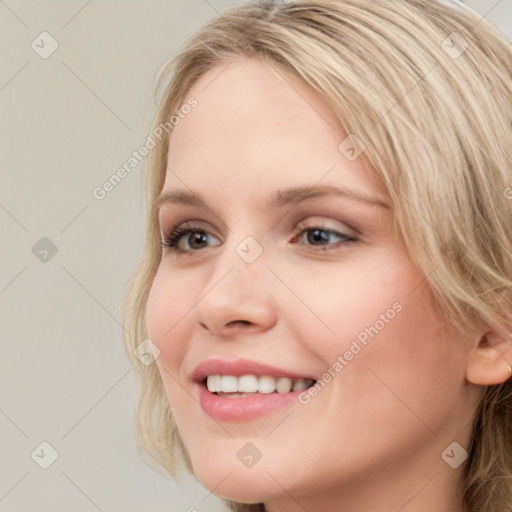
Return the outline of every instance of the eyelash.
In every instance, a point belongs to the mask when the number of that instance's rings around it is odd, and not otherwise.
[[[177,247],[182,238],[191,233],[199,233],[208,235],[210,233],[202,228],[183,225],[171,229],[166,236],[163,237],[161,245],[163,249],[167,249],[177,254],[190,255],[195,252],[199,252],[203,249],[184,250]],[[294,242],[305,233],[317,230],[334,235],[338,235],[342,240],[327,245],[335,245],[335,247],[328,248],[324,245],[317,246],[309,244],[302,244],[311,247],[318,247],[318,249],[307,249],[316,252],[325,252],[335,250],[341,247],[348,246],[357,241],[357,239],[335,230],[319,226],[302,227],[298,226],[294,233],[294,237],[292,241]]]

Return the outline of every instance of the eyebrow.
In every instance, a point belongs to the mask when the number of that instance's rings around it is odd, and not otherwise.
[[[291,204],[297,204],[308,199],[327,196],[340,196],[370,205],[374,205],[389,209],[390,205],[383,201],[352,190],[347,188],[342,188],[331,186],[324,186],[320,187],[294,187],[283,190],[279,190],[267,201],[266,206],[271,209],[279,208]],[[165,204],[178,204],[195,206],[201,208],[209,209],[208,204],[198,195],[184,190],[164,191],[156,198],[155,203],[157,211]]]

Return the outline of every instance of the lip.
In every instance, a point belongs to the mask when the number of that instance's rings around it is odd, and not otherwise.
[[[268,365],[251,360],[245,359],[239,359],[230,361],[221,359],[210,359],[200,363],[191,374],[191,379],[196,382],[201,383],[207,376],[214,375],[230,375],[238,377],[244,375],[267,375],[275,377],[286,377],[294,379],[304,378],[303,379],[319,380],[310,374],[300,374],[296,372]]]
[[[229,421],[240,422],[247,421],[298,402],[299,394],[306,390],[281,393],[256,394],[251,396],[232,398],[216,395],[208,390],[204,382],[205,378],[210,375],[231,375],[235,376],[250,375],[269,375],[275,377],[286,377],[294,379],[310,379],[316,381],[317,379],[307,374],[300,374],[296,372],[245,359],[240,359],[232,361],[217,359],[210,359],[199,364],[190,376],[195,382],[195,391],[198,396],[201,407],[206,414],[218,421]]]

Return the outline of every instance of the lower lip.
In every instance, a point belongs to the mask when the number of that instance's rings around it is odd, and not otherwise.
[[[244,397],[233,398],[225,397],[214,394],[209,391],[204,384],[198,384],[199,388],[199,399],[202,409],[210,416],[216,420],[221,421],[246,421],[260,416],[273,410],[285,407],[295,401],[296,402],[301,391],[285,393],[276,393],[260,394]]]

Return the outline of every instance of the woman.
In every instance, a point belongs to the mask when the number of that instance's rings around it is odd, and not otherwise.
[[[130,287],[125,306],[126,346],[131,361],[141,378],[141,395],[136,417],[136,436],[144,454],[175,477],[180,460],[209,491],[226,500],[232,510],[391,512],[432,511],[503,512],[512,510],[512,347],[511,254],[512,186],[512,53],[509,43],[485,20],[462,4],[427,0],[326,0],[279,2],[263,0],[235,6],[206,25],[162,71],[153,133],[159,138],[146,163],[148,226],[145,250]]]

